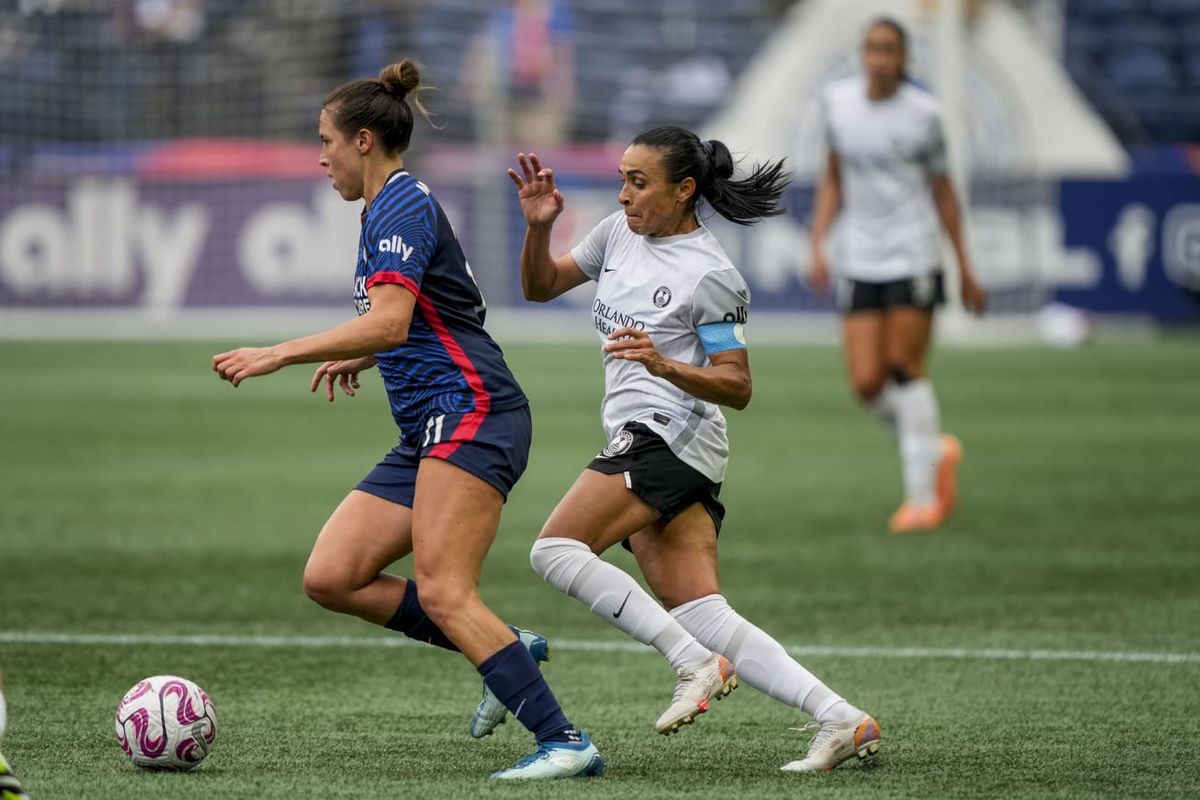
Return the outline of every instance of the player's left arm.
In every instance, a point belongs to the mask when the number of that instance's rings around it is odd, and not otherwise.
[[[287,365],[353,359],[393,349],[406,341],[417,298],[410,289],[396,283],[379,283],[369,288],[370,311],[326,331],[262,348],[240,348],[213,356],[213,370],[236,387],[246,378],[273,373]]]
[[[615,358],[639,362],[652,374],[666,380],[696,398],[741,410],[748,405],[752,392],[752,384],[746,348],[723,351],[710,355],[708,366],[697,366],[663,356],[646,332],[630,328],[619,328],[609,335],[610,342],[603,348]]]
[[[663,356],[646,332],[623,327],[613,332],[604,348],[616,358],[641,362],[651,374],[664,379],[696,398],[741,410],[748,406],[752,393],[752,384],[744,333],[750,297],[748,288],[736,270],[724,269],[711,271],[700,280],[692,299],[692,321],[709,363],[700,366]]]
[[[953,183],[948,175],[942,174],[930,178],[931,191],[936,209],[942,226],[953,248],[958,266],[962,299],[965,307],[973,313],[981,314],[985,311],[987,299],[986,293],[975,279],[965,242],[962,224],[961,207]]]
[[[958,268],[960,289],[964,306],[971,312],[982,314],[986,307],[986,294],[975,279],[965,241],[959,199],[949,174],[949,156],[941,121],[937,114],[931,114],[927,119],[926,145],[921,157],[921,162],[929,181],[933,202],[941,224],[953,248]]]

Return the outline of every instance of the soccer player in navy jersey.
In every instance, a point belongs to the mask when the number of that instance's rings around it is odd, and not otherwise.
[[[213,370],[236,387],[247,378],[272,373],[289,364],[321,362],[309,386],[334,400],[335,382],[352,397],[361,372],[375,365],[382,375],[401,441],[340,503],[319,534],[304,573],[305,592],[325,608],[354,615],[437,646],[462,652],[484,677],[485,694],[479,708],[505,707],[535,735],[539,748],[512,768],[493,773],[493,779],[524,779],[599,775],[604,762],[590,739],[567,720],[535,663],[547,656],[544,638],[506,626],[481,600],[478,585],[483,562],[496,533],[505,497],[525,468],[532,436],[528,401],[483,325],[484,303],[449,221],[427,186],[405,171],[403,161],[414,123],[408,95],[421,113],[419,66],[406,59],[385,68],[378,79],[360,79],[342,86],[327,96],[319,118],[320,161],[343,199],[365,201],[354,289],[358,317],[329,330],[264,348],[240,348],[213,356]],[[386,575],[381,570],[412,553],[414,579]]]

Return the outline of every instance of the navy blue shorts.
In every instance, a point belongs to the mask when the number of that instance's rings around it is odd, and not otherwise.
[[[402,441],[354,488],[409,508],[413,506],[417,472],[421,458],[439,458],[454,464],[496,488],[505,499],[527,466],[532,436],[530,408],[526,405],[515,409],[481,414],[474,412],[436,415],[427,419],[424,431],[419,433],[416,446]]]

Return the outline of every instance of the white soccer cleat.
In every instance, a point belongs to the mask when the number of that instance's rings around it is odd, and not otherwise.
[[[864,714],[857,719],[846,722],[833,722],[824,724],[812,723],[799,730],[817,730],[804,759],[791,762],[781,767],[781,771],[801,772],[828,771],[855,755],[861,761],[867,761],[878,753],[881,742],[881,730],[878,724],[871,716]]]
[[[490,777],[497,780],[536,780],[560,778],[595,777],[603,775],[604,763],[597,749],[592,743],[586,733],[579,731],[579,742],[567,743],[545,743],[540,745],[537,751],[524,758],[512,768],[493,773]]]
[[[684,725],[691,724],[699,714],[705,713],[711,700],[719,700],[737,687],[738,683],[732,664],[723,656],[714,653],[711,658],[693,671],[682,671],[678,673],[678,681],[671,705],[658,719],[655,726],[659,733],[666,735],[676,732]]]
[[[483,683],[482,697],[470,721],[470,735],[474,738],[482,738],[491,734],[497,726],[505,722],[508,710],[489,688],[486,683]],[[536,662],[547,662],[550,658],[549,646],[546,638],[533,632],[509,626],[530,653]]]

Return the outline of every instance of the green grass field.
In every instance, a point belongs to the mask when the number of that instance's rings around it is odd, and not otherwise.
[[[1062,352],[1035,349],[945,350],[934,362],[945,424],[966,443],[959,513],[942,532],[895,537],[884,530],[899,497],[898,458],[883,430],[849,398],[837,349],[764,347],[754,350],[755,397],[748,411],[730,415],[733,449],[722,550],[724,592],[742,613],[773,633],[834,688],[878,717],[887,738],[876,764],[812,776],[779,773],[808,743],[794,730],[808,719],[745,686],[680,735],[666,740],[651,727],[674,687],[670,669],[651,651],[588,649],[627,640],[533,574],[526,554],[543,518],[603,440],[597,419],[601,374],[591,347],[509,346],[509,360],[532,398],[536,434],[531,468],[513,494],[484,576],[484,596],[504,618],[545,632],[559,647],[545,671],[569,716],[588,730],[607,758],[606,778],[549,787],[489,785],[484,777],[530,750],[530,738],[511,721],[486,741],[469,740],[465,724],[478,696],[478,676],[462,658],[395,638],[360,621],[327,613],[303,597],[299,580],[313,537],[333,506],[393,442],[395,433],[374,375],[359,398],[328,403],[307,393],[308,369],[297,368],[232,389],[208,371],[214,344],[0,344],[9,383],[0,400],[0,655],[11,716],[3,750],[36,798],[571,797],[1197,797],[1200,771],[1192,744],[1200,734],[1200,339],[1184,338]],[[199,682],[214,697],[222,728],[212,756],[192,774],[143,774],[123,759],[113,736],[112,709],[137,678],[175,672]],[[118,635],[143,635],[150,640],[121,645]],[[45,633],[96,637],[54,642]],[[172,644],[172,637],[225,636]]]

